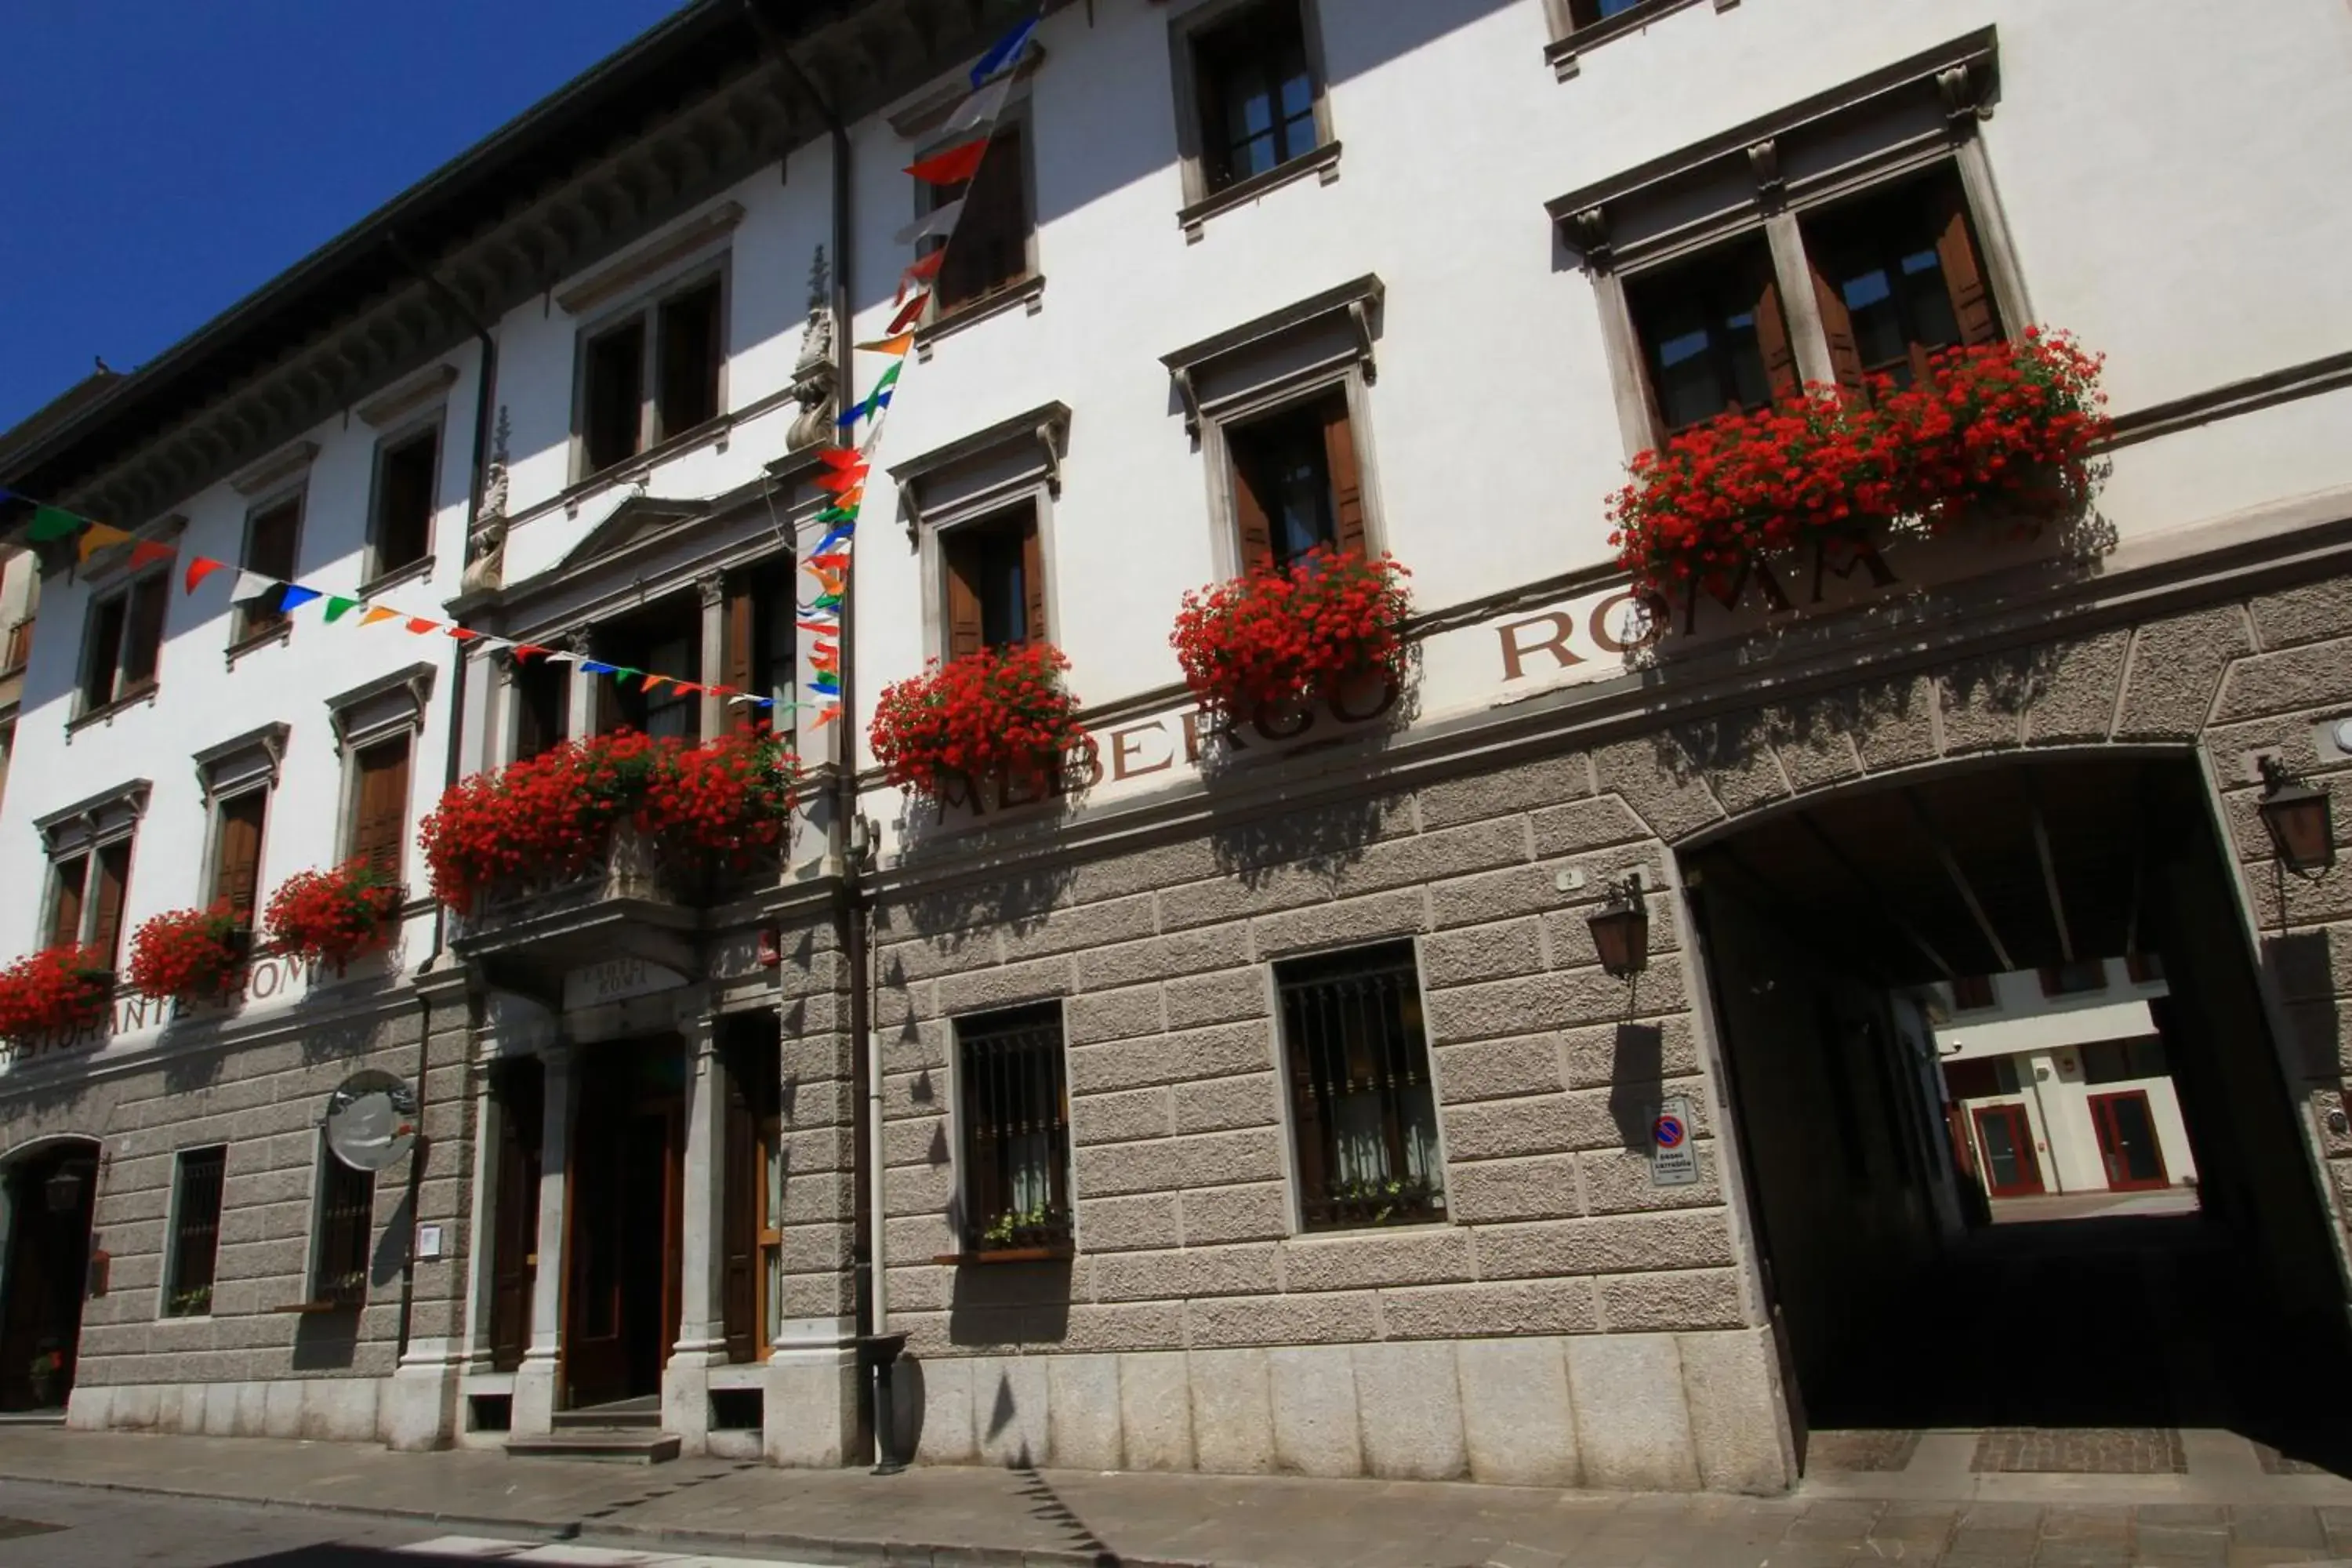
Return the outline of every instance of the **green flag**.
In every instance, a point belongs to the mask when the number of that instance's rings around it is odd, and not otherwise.
[[[331,623],[360,604],[359,600],[334,595],[327,595],[323,617],[325,623]]]
[[[42,505],[37,508],[28,531],[29,538],[35,542],[47,542],[68,537],[79,530],[84,520],[72,513],[52,506]]]

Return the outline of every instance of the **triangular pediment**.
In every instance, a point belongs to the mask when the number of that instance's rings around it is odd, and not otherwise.
[[[708,503],[702,500],[665,499],[634,494],[624,500],[564,556],[553,571],[566,574],[620,553],[643,542],[666,533],[708,515]]]

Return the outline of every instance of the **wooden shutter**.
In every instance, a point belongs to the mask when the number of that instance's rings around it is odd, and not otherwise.
[[[749,1050],[739,1048],[724,1052],[725,1097],[722,1179],[722,1263],[721,1295],[723,1331],[730,1362],[740,1363],[756,1360],[758,1346],[757,1259],[762,1175],[751,1076],[757,1069]]]
[[[1331,493],[1336,545],[1339,550],[1366,551],[1365,510],[1360,466],[1347,402],[1343,395],[1331,398],[1324,409],[1323,438]]]
[[[1240,563],[1244,573],[1271,566],[1274,562],[1271,515],[1265,499],[1257,490],[1252,464],[1247,460],[1247,433],[1244,431],[1233,444],[1231,455],[1232,491]]]
[[[1044,642],[1049,636],[1046,610],[1046,579],[1041,533],[1034,511],[1023,528],[1021,537],[1021,555],[1024,597],[1025,639]]]
[[[213,896],[215,900],[226,900],[240,925],[252,926],[265,822],[267,792],[257,789],[221,803]]]
[[[86,889],[89,868],[89,856],[80,855],[58,863],[56,869],[57,882],[51,913],[49,941],[53,945],[78,942],[80,937]]]
[[[120,596],[96,604],[91,610],[90,630],[83,681],[84,709],[102,708],[115,700],[127,614],[127,596]]]
[[[97,885],[92,897],[91,943],[110,969],[117,960],[131,845],[125,839],[100,847],[94,855]]]
[[[1777,279],[1773,274],[1769,257],[1761,258],[1755,282],[1755,317],[1758,345],[1771,395],[1776,398],[1799,391],[1802,383],[1781,306]]]
[[[168,599],[168,580],[161,574],[145,578],[131,589],[121,656],[123,693],[152,684],[157,677]]]
[[[520,1365],[530,1342],[532,1290],[536,1272],[543,1108],[541,1070],[535,1059],[521,1058],[500,1064],[492,1084],[501,1110],[494,1199],[491,1321],[490,1331],[492,1366],[497,1371],[511,1371]]]
[[[410,742],[406,735],[369,746],[358,754],[352,855],[396,878],[401,874],[409,780]]]
[[[756,584],[750,574],[730,575],[725,584],[721,653],[722,683],[740,691],[754,694],[758,679]],[[751,729],[764,710],[749,704],[732,708],[730,726],[740,731]]]
[[[1835,384],[1849,405],[1861,403],[1867,395],[1865,374],[1848,309],[1837,285],[1822,272],[1818,263],[1809,260],[1811,279],[1826,342]]]
[[[967,531],[945,537],[947,658],[951,659],[979,651],[982,646],[983,627],[978,578],[980,565],[979,539]]]
[[[1969,231],[1964,195],[1956,179],[1941,184],[1936,191],[1937,247],[1938,261],[1964,345],[1990,342],[2000,335],[1998,316],[1981,272]]]

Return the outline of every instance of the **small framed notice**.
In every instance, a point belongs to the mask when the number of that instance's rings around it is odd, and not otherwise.
[[[1654,1188],[1697,1184],[1701,1176],[1694,1143],[1690,1103],[1686,1096],[1666,1097],[1652,1123],[1651,1177]]]

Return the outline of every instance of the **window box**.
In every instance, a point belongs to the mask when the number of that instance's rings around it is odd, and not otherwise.
[[[215,997],[227,991],[243,970],[250,947],[250,931],[243,928],[226,900],[205,910],[187,909],[162,912],[143,922],[134,934],[127,977],[133,988],[147,997],[188,1000]]]
[[[1202,709],[1235,722],[1256,719],[1283,705],[1330,700],[1349,687],[1377,681],[1401,685],[1406,674],[1410,596],[1402,582],[1408,572],[1387,555],[1369,560],[1359,551],[1335,551],[1319,544],[1288,565],[1266,564],[1236,580],[1186,595],[1171,637],[1190,688]]]
[[[868,737],[890,783],[937,800],[959,795],[983,782],[1010,786],[1045,784],[1058,776],[1066,755],[1089,739],[1077,716],[1079,703],[1062,681],[1068,659],[1050,643],[1024,641],[980,648],[885,688],[877,701]]]
[[[288,879],[271,896],[266,916],[268,952],[341,969],[352,959],[383,943],[404,901],[404,889],[382,866],[362,857],[328,870],[306,870]]]
[[[71,944],[59,944],[40,951],[0,970],[0,1037],[21,1042],[51,1033],[88,1027],[104,1021],[113,995],[114,977],[96,951]]]

